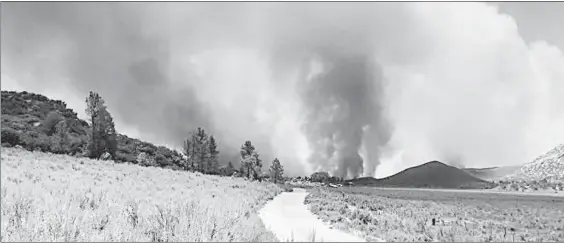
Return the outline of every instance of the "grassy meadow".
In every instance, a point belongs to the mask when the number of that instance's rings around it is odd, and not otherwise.
[[[311,211],[325,221],[340,229],[351,232],[370,240],[381,239],[387,241],[405,241],[490,242],[541,241],[564,242],[564,197],[516,195],[489,193],[480,193],[419,190],[384,189],[352,187],[335,189],[327,188],[312,188],[305,201]],[[435,226],[431,225],[435,218]]]
[[[270,183],[251,182],[241,178],[220,177],[181,171],[176,171],[153,167],[147,167],[59,155],[1,147],[1,241],[192,241],[276,241],[276,239],[262,224],[256,213],[264,203],[281,192],[280,188]]]

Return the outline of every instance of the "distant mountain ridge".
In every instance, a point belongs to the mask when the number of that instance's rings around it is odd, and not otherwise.
[[[390,187],[425,188],[474,189],[490,188],[494,187],[493,183],[477,178],[463,170],[450,166],[438,161],[433,161],[406,169],[389,177],[378,179],[371,177],[367,177],[350,180],[354,185],[361,186]]]

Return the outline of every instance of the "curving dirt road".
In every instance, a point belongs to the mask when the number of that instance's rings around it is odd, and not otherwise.
[[[322,241],[329,242],[365,242],[365,240],[350,234],[335,229],[331,229],[307,209],[304,204],[304,200],[307,195],[305,189],[295,188],[293,192],[286,192],[282,193],[269,202],[259,211],[259,215],[267,229],[273,232],[280,241],[285,242],[289,241],[302,242]]]

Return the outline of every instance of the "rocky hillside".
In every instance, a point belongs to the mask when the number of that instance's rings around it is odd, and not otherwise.
[[[522,166],[521,169],[514,173],[503,178],[503,180],[510,181],[538,181],[545,180],[550,183],[564,182],[564,144],[560,144],[562,145],[557,146],[548,152],[538,157],[531,162]]]
[[[65,102],[57,100],[52,100],[42,95],[25,92],[1,91],[1,138],[2,146],[20,146],[28,150],[82,156],[85,150],[90,128],[87,122],[78,118],[77,113],[67,107]],[[114,159],[117,162],[126,162],[148,166],[156,166],[174,169],[183,169],[184,163],[182,155],[178,152],[162,146],[156,146],[150,143],[118,134],[118,150]],[[69,142],[63,148],[58,144],[57,135],[48,130],[63,120],[67,125]]]
[[[549,192],[560,193],[564,192],[564,144],[563,144],[556,147],[550,151],[540,156],[531,162],[517,167],[501,178],[494,180],[497,184],[496,189],[506,191],[535,192]]]

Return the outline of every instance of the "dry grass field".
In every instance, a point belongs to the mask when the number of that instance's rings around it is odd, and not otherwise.
[[[388,241],[456,241],[485,242],[489,241],[500,242],[527,241],[564,241],[564,197],[544,196],[534,196],[486,193],[454,192],[419,190],[384,189],[354,187],[337,189],[321,188],[312,189],[305,201],[311,211],[322,219],[341,229],[358,234],[369,241],[378,238]],[[435,226],[431,224],[435,218]]]
[[[228,178],[150,167],[145,167],[59,155],[55,155],[3,147],[1,153],[1,241],[182,241],[276,241],[275,237],[265,229],[256,213],[265,202],[281,192],[280,188],[272,184],[247,181],[239,178]]]

